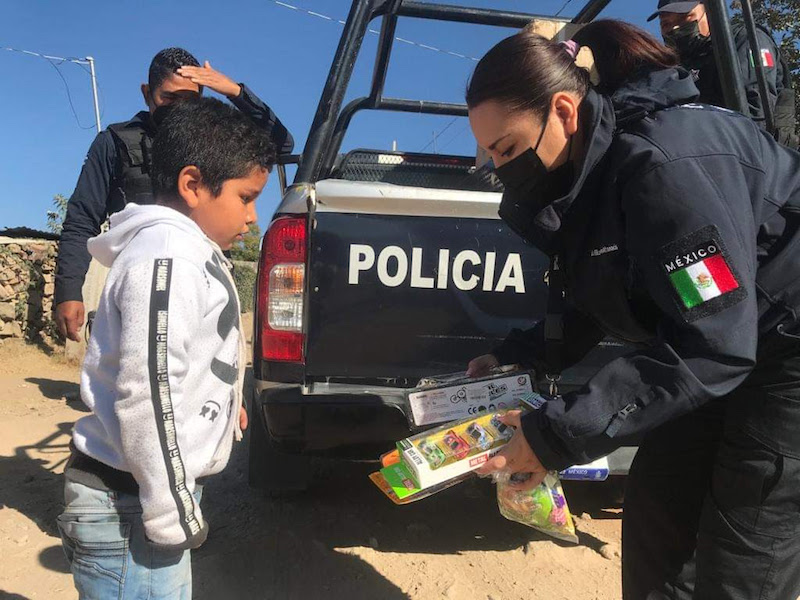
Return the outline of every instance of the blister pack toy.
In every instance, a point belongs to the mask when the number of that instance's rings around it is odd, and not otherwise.
[[[544,481],[538,486],[530,490],[520,491],[510,486],[511,480],[508,473],[496,473],[494,478],[497,483],[497,495],[499,510],[505,518],[525,525],[559,539],[577,544],[578,540],[572,515],[567,504],[557,473],[551,472],[546,475]]]
[[[369,477],[394,503],[403,504],[428,496],[461,481],[497,453],[512,437],[514,430],[503,423],[499,417],[506,412],[483,412],[469,418],[455,421],[415,435],[398,442],[396,449],[381,456],[382,469]],[[532,396],[540,397],[534,392],[527,395],[523,401],[513,403],[508,409],[529,410]]]

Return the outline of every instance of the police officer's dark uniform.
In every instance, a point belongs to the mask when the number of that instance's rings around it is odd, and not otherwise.
[[[769,105],[773,112],[774,128],[773,134],[778,141],[793,148],[798,146],[795,118],[795,99],[791,81],[791,72],[770,32],[762,26],[756,25],[757,42],[760,52],[759,56],[753,56],[746,29],[742,23],[732,23],[733,40],[739,65],[750,117],[765,129],[766,124],[756,71],[756,61],[760,62],[765,76]],[[679,52],[683,66],[690,70],[700,93],[699,102],[723,107],[727,105],[721,85],[719,73],[710,38],[695,33],[694,39],[687,44],[681,44],[680,39],[670,39],[667,35],[664,40]],[[654,20],[662,10],[671,6],[683,6],[687,13],[697,2],[674,2],[670,0],[661,0],[657,11],[649,17],[648,21]]]
[[[128,202],[147,204],[153,202],[149,170],[150,150],[156,130],[149,112],[141,111],[128,122],[113,124],[97,135],[89,150],[74,192],[69,201],[61,237],[56,276],[55,304],[73,300],[81,302],[83,282],[91,259],[86,246],[86,240],[97,235],[108,216],[123,209]],[[293,137],[270,108],[245,85],[240,83],[241,91],[239,96],[229,99],[239,110],[269,131],[279,153],[290,154],[294,146]]]
[[[546,469],[585,463],[645,435],[629,478],[624,510],[623,582],[626,598],[765,598],[794,600],[800,593],[800,342],[797,311],[800,307],[800,154],[781,146],[749,119],[726,110],[693,103],[698,94],[689,74],[680,68],[646,72],[609,97],[590,91],[581,106],[587,150],[569,189],[542,204],[524,186],[524,176],[507,169],[501,215],[518,233],[552,257],[550,285],[563,285],[564,294],[546,320],[528,331],[515,331],[493,352],[502,364],[521,362],[547,374],[577,361],[607,334],[635,345],[637,349],[605,366],[579,391],[564,394],[522,420],[525,438]]]

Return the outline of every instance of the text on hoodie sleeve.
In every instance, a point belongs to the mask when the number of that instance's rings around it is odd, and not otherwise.
[[[114,407],[121,429],[122,452],[139,487],[146,536],[153,544],[178,548],[193,548],[202,544],[208,532],[199,505],[194,499],[195,481],[185,465],[182,449],[187,449],[185,415],[179,408],[187,392],[183,384],[190,367],[189,344],[199,329],[204,312],[207,286],[203,273],[193,264],[181,259],[156,259],[137,264],[125,274],[116,291],[115,300],[122,316],[120,344],[120,368],[116,386],[119,395]]]

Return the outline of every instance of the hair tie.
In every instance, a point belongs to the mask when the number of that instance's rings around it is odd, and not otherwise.
[[[573,60],[575,60],[581,47],[575,40],[569,39],[571,40],[559,42],[559,45],[563,47]]]

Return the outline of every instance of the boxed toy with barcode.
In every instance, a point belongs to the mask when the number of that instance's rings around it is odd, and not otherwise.
[[[458,373],[429,377],[420,381],[417,387],[409,390],[406,395],[408,414],[410,423],[413,429],[471,417],[481,412],[492,411],[504,411],[517,406],[522,398],[534,392],[534,379],[532,373],[527,371],[496,372],[486,377],[474,378],[467,377],[465,373]]]

